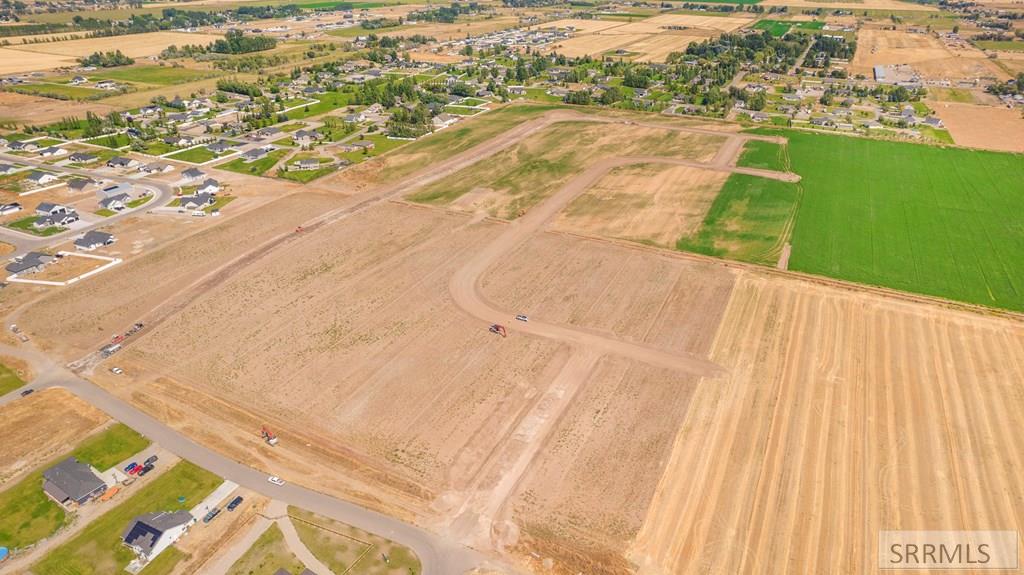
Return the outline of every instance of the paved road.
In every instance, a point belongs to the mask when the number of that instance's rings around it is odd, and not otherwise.
[[[194,442],[157,420],[93,384],[60,367],[36,352],[0,344],[0,353],[17,357],[33,362],[32,368],[39,376],[28,386],[37,390],[60,386],[100,409],[116,420],[125,423],[165,449],[243,487],[289,505],[293,505],[382,536],[412,549],[420,557],[424,575],[456,575],[487,563],[487,558],[475,551],[393,518],[291,483],[279,487],[267,482],[267,474],[232,460]],[[19,399],[20,390],[16,390],[0,398],[0,405]]]
[[[142,206],[134,209],[125,210],[109,217],[103,218],[95,222],[44,238],[16,231],[0,226],[0,240],[15,246],[15,250],[9,257],[19,256],[31,251],[43,249],[66,241],[70,238],[90,230],[111,225],[119,220],[148,209],[153,206],[162,205],[170,200],[174,193],[173,186],[167,183],[149,178],[135,178],[99,173],[95,170],[54,166],[35,159],[0,153],[0,161],[44,168],[48,171],[77,175],[146,187],[156,190],[156,197]]]

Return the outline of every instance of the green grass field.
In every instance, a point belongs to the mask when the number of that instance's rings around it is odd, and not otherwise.
[[[726,181],[696,233],[678,240],[676,249],[774,266],[778,260],[782,246],[780,240],[798,202],[800,190],[797,184],[741,174],[733,174]]]
[[[0,493],[0,545],[14,549],[32,544],[56,532],[65,523],[65,514],[62,508],[45,495],[42,489],[42,476],[44,471],[54,464],[72,456],[103,471],[149,446],[149,441],[128,427],[118,423],[100,433],[88,438],[69,454],[62,455],[28,475],[20,481]]]
[[[167,159],[195,163],[200,164],[218,157],[219,156],[205,147],[205,145],[185,150],[166,156]]]
[[[217,71],[199,70],[179,67],[165,66],[138,66],[136,67],[101,70],[91,74],[92,78],[105,79],[123,82],[131,82],[158,85],[174,85],[198,80],[218,75]]]
[[[314,170],[281,171],[276,175],[280,178],[301,183],[307,183],[335,171],[338,166],[331,166]]]
[[[304,565],[290,550],[280,529],[276,524],[272,524],[257,540],[231,567],[228,571],[228,575],[272,575],[282,568],[294,573],[301,573],[304,569]]]
[[[790,131],[788,150],[793,171],[801,175],[803,192],[791,241],[793,245],[790,269],[973,303],[1024,311],[1024,225],[1024,159],[1021,155],[948,148]]]
[[[31,215],[17,220],[7,224],[7,227],[31,234],[43,237],[47,237],[61,232],[63,228],[55,226],[39,230],[33,226],[34,222],[38,219],[39,215]]]
[[[333,92],[327,92],[327,93],[315,95],[316,103],[289,111],[285,114],[289,120],[297,120],[319,115],[341,107],[347,106],[352,100],[353,94],[349,93]]]
[[[0,365],[0,396],[20,387],[26,383],[10,368],[1,364]]]
[[[788,157],[785,146],[770,142],[755,140],[751,140],[746,143],[737,162],[737,166],[758,168],[779,171],[789,171]]]
[[[792,30],[803,30],[810,31],[821,30],[824,26],[824,22],[818,21],[783,21],[777,20],[766,19],[758,21],[754,26],[754,29],[761,30],[768,30],[774,37],[781,37]]]
[[[47,96],[54,96],[65,99],[78,100],[83,100],[94,99],[113,94],[112,92],[81,86],[74,86],[65,84],[45,83],[38,83],[34,84],[22,84],[12,87],[11,90],[20,93],[32,95]]]
[[[295,507],[289,507],[288,513],[300,538],[312,554],[335,573],[369,574],[374,573],[420,573],[422,568],[419,560],[411,550],[382,537]],[[381,555],[387,555],[389,562],[385,564]]]
[[[262,159],[247,163],[244,159],[238,158],[216,166],[218,169],[222,169],[244,174],[255,175],[262,175],[273,166],[285,155],[290,151],[287,149],[278,149],[270,153]]]
[[[127,134],[121,133],[102,136],[88,140],[87,141],[89,144],[101,146],[113,149],[121,148],[130,144],[132,139]]]
[[[991,50],[1014,51],[1024,51],[1024,42],[1020,41],[975,41],[974,44],[980,48]]]
[[[134,557],[134,553],[121,543],[120,535],[132,518],[145,512],[186,510],[195,505],[212,492],[223,480],[187,461],[182,461],[117,506],[89,524],[71,540],[51,551],[31,568],[36,575],[99,575],[120,572]],[[162,575],[171,571],[182,554],[178,554],[176,559],[173,553],[166,559],[150,565],[141,573],[148,575]],[[178,497],[185,497],[184,503],[179,503]]]

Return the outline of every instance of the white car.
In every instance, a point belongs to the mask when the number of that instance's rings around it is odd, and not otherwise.
[[[527,316],[522,314],[520,314],[515,316],[516,320],[524,322],[528,322],[529,321]]]
[[[118,367],[112,367],[110,371],[114,374],[118,375],[122,375],[124,372],[122,368]]]
[[[268,482],[278,486],[282,486],[285,485],[285,481],[280,478],[276,476],[271,476],[269,477],[268,478]]]

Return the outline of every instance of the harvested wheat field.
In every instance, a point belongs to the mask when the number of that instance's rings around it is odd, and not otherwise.
[[[703,41],[707,36],[689,34],[689,35],[669,33],[648,36],[624,47],[627,51],[638,53],[637,59],[646,62],[664,63],[669,55],[674,52],[683,52],[690,43]]]
[[[642,34],[588,34],[578,36],[550,45],[552,51],[570,58],[579,57],[588,55],[595,56],[611,50],[621,48],[646,37]]]
[[[857,35],[858,48],[851,63],[851,71],[871,76],[873,66],[880,65],[910,64],[919,74],[928,79],[944,80],[971,79],[982,77],[1000,78],[1009,77],[996,64],[987,59],[984,53],[973,48],[954,52],[946,48],[939,39],[930,34],[912,33],[901,30],[887,30],[872,28],[862,28]]]
[[[64,101],[10,92],[0,92],[0,121],[34,125],[49,123],[70,115],[83,117],[90,111],[100,115],[105,115],[116,109],[111,106],[93,102]]]
[[[102,412],[63,389],[45,389],[23,399],[0,407],[0,433],[4,438],[0,454],[0,486],[22,474],[70,450],[86,436],[100,429],[111,420]]]
[[[76,60],[73,56],[54,54],[22,51],[16,47],[0,47],[0,74],[17,74],[27,72],[51,69],[76,65]]]
[[[419,34],[437,39],[442,42],[465,38],[472,35],[480,35],[516,26],[519,18],[513,17],[496,17],[492,18],[455,22],[451,24],[445,23],[424,22],[395,31],[389,32],[382,32],[380,36],[408,36],[414,34]]]
[[[833,10],[837,9],[854,10],[884,10],[921,12],[926,11],[939,11],[936,7],[924,4],[894,0],[841,0],[837,1],[829,0],[763,0],[760,5],[769,6],[789,6],[792,13],[800,9],[814,9]]]
[[[572,28],[578,34],[587,34],[594,33],[611,28],[621,27],[623,22],[611,20],[602,20],[594,19],[590,20],[578,19],[562,19],[533,26],[533,28],[546,29],[554,28],[557,29],[563,29]]]
[[[878,530],[1017,529],[1024,506],[1024,488],[1016,471],[1024,462],[1024,445],[1016,432],[1024,422],[1024,328],[1019,322],[982,316],[746,272],[738,280],[710,355],[729,374],[698,383],[672,455],[630,556],[650,573],[768,572],[865,573],[875,568]]]
[[[62,56],[72,59],[85,56],[97,51],[106,51],[119,50],[129,57],[137,58],[157,55],[169,45],[199,44],[204,45],[221,38],[222,35],[176,32],[152,32],[124,36],[80,39],[57,42],[12,46],[5,49],[19,53],[17,57],[24,59],[35,58],[25,53]]]
[[[1021,115],[1020,111],[1003,107],[984,106],[946,102],[931,102],[931,106],[948,129],[956,144],[963,146],[1011,152],[1024,152],[1024,119]]]
[[[672,248],[680,237],[691,234],[697,229],[727,176],[725,172],[717,172],[690,167],[652,164],[642,164],[617,168],[602,178],[585,193],[572,202],[553,224],[553,229],[581,234],[643,242]]]

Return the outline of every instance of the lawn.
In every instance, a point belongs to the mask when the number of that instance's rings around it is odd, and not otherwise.
[[[55,97],[60,99],[79,100],[97,99],[108,95],[112,95],[117,92],[101,90],[79,86],[74,86],[65,84],[45,83],[37,83],[33,84],[24,84],[16,85],[10,88],[13,91],[25,94],[35,95],[47,97]]]
[[[46,469],[70,456],[91,464],[98,469],[104,470],[149,446],[150,442],[123,424],[118,423],[102,432],[88,438],[70,453],[57,458],[33,472],[0,494],[0,545],[14,549],[30,545],[56,532],[65,523],[65,514],[61,507],[46,496],[42,490],[42,474]]]
[[[1024,229],[1024,162],[1020,155],[787,131],[789,155],[793,171],[802,176],[803,193],[792,236],[793,251],[789,269],[1013,310],[1024,310]]]
[[[207,70],[198,70],[180,67],[164,66],[141,66],[137,67],[103,70],[90,74],[90,78],[105,79],[123,82],[134,82],[158,85],[172,85],[190,82],[217,75],[217,73]]]
[[[290,551],[279,528],[276,524],[272,525],[261,535],[248,551],[234,563],[228,571],[228,575],[273,575],[280,569],[285,569],[295,574],[302,572],[305,568],[301,561]]]
[[[299,537],[314,556],[322,562],[332,571],[337,574],[346,573],[372,574],[383,573],[421,573],[421,563],[412,551],[380,536],[366,532],[349,525],[329,519],[291,506],[288,511]],[[387,555],[389,562],[385,563],[381,555]]]
[[[179,148],[158,139],[145,143],[144,153],[155,156],[158,156],[172,152],[179,149]]]
[[[290,120],[297,120],[319,115],[341,107],[347,106],[352,101],[353,93],[329,92],[322,94],[318,94],[314,96],[318,102],[313,104],[292,110],[284,114]]]
[[[244,174],[255,175],[261,175],[271,168],[285,155],[290,151],[287,149],[279,149],[271,152],[263,158],[252,162],[247,162],[242,158],[238,158],[217,166],[218,169],[222,169]]]
[[[19,377],[15,371],[1,364],[0,365],[0,396],[4,395],[9,392],[22,386],[25,382]]]
[[[756,140],[749,140],[744,146],[743,151],[737,162],[738,166],[766,169],[778,171],[789,171],[789,163],[785,146],[771,142]]]
[[[780,239],[784,232],[800,196],[800,190],[797,184],[741,174],[733,174],[726,181],[696,233],[678,240],[676,249],[739,260],[770,265],[777,263],[782,246]]]
[[[116,149],[129,145],[131,143],[131,139],[126,133],[119,133],[102,136],[88,140],[86,140],[89,144],[107,147],[107,148]]]
[[[1024,42],[1016,41],[975,41],[974,44],[980,48],[991,50],[1014,51],[1024,51]]]
[[[152,195],[145,195],[134,200],[127,202],[126,207],[130,209],[138,207],[145,204],[155,197]]]
[[[754,29],[761,30],[768,30],[773,36],[778,37],[783,36],[792,29],[812,31],[821,30],[824,26],[824,22],[818,21],[783,21],[768,19],[758,21],[754,26]]]
[[[235,199],[236,199],[236,196],[231,196],[219,195],[213,204],[204,208],[204,211],[208,213],[212,212],[214,210],[220,210]]]
[[[333,172],[337,169],[336,164],[328,167],[311,170],[281,171],[277,174],[279,178],[302,183],[307,183],[311,181]]]
[[[166,156],[167,159],[194,163],[199,164],[218,158],[217,154],[207,149],[205,145],[188,149]]]
[[[7,227],[38,236],[47,237],[61,232],[64,229],[58,226],[54,226],[40,230],[33,227],[33,223],[40,217],[37,215],[31,215],[7,224]]]
[[[71,540],[49,552],[45,557],[31,568],[36,575],[96,575],[120,572],[134,557],[134,553],[121,543],[120,536],[127,525],[136,515],[157,510],[165,511],[186,510],[195,505],[212,492],[222,481],[219,477],[187,461],[182,461],[129,498],[88,525]],[[167,559],[155,562],[141,573],[147,575],[161,575],[172,570],[176,561],[173,554]],[[178,497],[185,497],[184,503],[179,503]]]
[[[380,134],[365,134],[360,139],[374,142],[374,148],[367,153],[359,151],[351,152],[347,152],[339,154],[339,158],[347,160],[353,163],[358,163],[370,157],[374,157],[385,153],[399,147],[410,144],[410,141],[406,140],[389,139],[386,135]]]
[[[467,107],[463,106],[457,106],[449,105],[444,108],[444,112],[455,115],[470,116],[475,115],[482,112],[482,110],[478,108]]]

